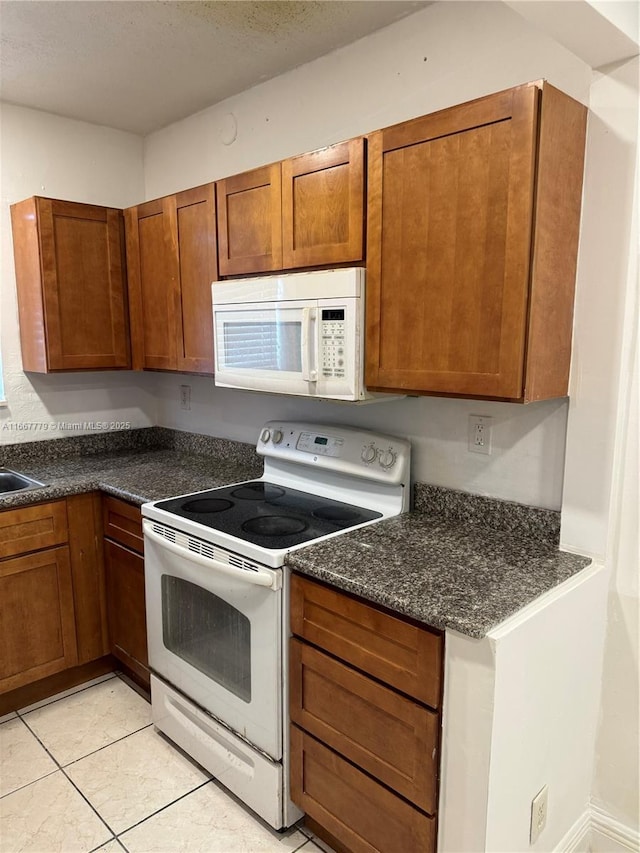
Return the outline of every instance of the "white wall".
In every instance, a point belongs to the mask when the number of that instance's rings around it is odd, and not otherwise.
[[[439,853],[542,851],[562,850],[559,844],[588,809],[594,760],[593,746],[599,713],[600,671],[606,618],[607,572],[595,565],[541,597],[479,641],[449,631],[446,635],[446,655],[443,734],[443,774],[439,815]],[[546,784],[548,791],[547,823],[536,842],[529,846],[531,800]]]
[[[26,374],[22,372],[9,205],[33,195],[38,195],[117,207],[128,206],[140,200],[143,194],[143,140],[135,135],[2,103],[0,135],[1,203],[0,336],[7,407],[0,408],[0,444],[89,432],[91,429],[46,431],[37,425],[44,424],[50,429],[51,424],[117,420],[131,422],[133,426],[145,426],[155,422],[156,412],[155,399],[148,389],[146,378],[131,372],[51,375]],[[24,429],[24,424],[35,424],[32,429]]]
[[[585,203],[578,271],[579,288],[577,293],[562,522],[562,543],[568,548],[603,556],[612,569],[600,720],[593,791],[594,801],[605,814],[626,826],[637,847],[640,842],[639,723],[640,672],[639,647],[640,625],[638,511],[638,444],[640,437],[638,422],[638,210],[639,63],[637,58],[594,73],[586,166]]]

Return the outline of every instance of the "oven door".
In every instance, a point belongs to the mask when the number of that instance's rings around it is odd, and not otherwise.
[[[156,674],[226,725],[277,761],[282,757],[281,715],[282,711],[282,604],[281,571],[259,567],[257,571],[238,568],[225,561],[226,553],[208,543],[149,520],[144,519],[144,538],[147,626],[150,667]]]
[[[299,395],[314,395],[318,374],[318,310],[316,301],[292,301],[241,305],[214,305],[215,385]]]

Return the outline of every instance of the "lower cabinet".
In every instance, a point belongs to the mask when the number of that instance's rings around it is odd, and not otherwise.
[[[341,851],[395,853],[400,850],[436,851],[436,840],[443,654],[443,635],[391,614],[380,608],[294,573],[291,588],[290,690],[291,744],[291,798],[312,820],[314,830]]]
[[[147,647],[143,545],[141,512],[138,507],[115,498],[105,497],[103,502],[104,546],[110,652],[123,664],[142,686],[148,689],[150,684]]]
[[[71,572],[68,546],[63,546],[0,561],[0,597],[2,612],[0,635],[0,692],[13,690],[76,665],[78,661]]]
[[[94,661],[107,654],[106,618],[99,507],[100,499],[98,494],[86,494],[0,512],[0,694],[5,695],[82,664]]]

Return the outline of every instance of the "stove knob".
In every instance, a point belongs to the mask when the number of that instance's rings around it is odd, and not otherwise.
[[[260,439],[263,443],[267,443],[271,437],[271,433],[269,429],[268,428],[264,428],[261,433],[260,438]]]
[[[380,466],[384,469],[390,469],[395,463],[397,459],[397,453],[390,449],[380,454],[379,461]]]
[[[273,434],[272,439],[274,444],[276,444],[276,445],[281,443],[283,439],[283,434],[281,430],[277,429],[273,431]]]
[[[365,446],[362,450],[361,455],[362,461],[368,464],[372,463],[376,459],[377,451],[373,444]]]

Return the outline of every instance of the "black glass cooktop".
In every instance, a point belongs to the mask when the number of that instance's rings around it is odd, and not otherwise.
[[[263,481],[253,481],[155,503],[158,508],[267,549],[288,548],[381,517],[381,513]]]

